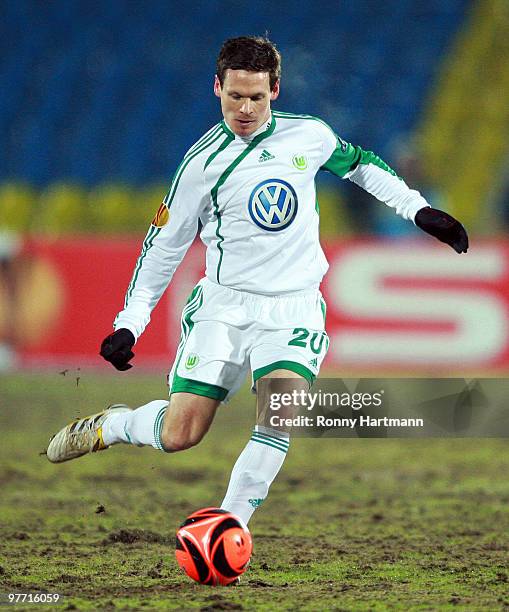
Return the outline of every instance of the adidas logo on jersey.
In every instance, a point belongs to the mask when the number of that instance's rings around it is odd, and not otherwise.
[[[270,153],[265,149],[264,149],[258,159],[259,162],[263,162],[268,161],[272,159],[275,159],[275,156]]]
[[[316,368],[318,366],[318,362],[317,358],[316,358],[309,360],[309,365],[310,365]]]

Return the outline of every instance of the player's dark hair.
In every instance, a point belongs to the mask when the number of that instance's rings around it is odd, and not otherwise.
[[[255,72],[268,72],[271,92],[281,75],[281,56],[279,52],[271,41],[264,37],[258,36],[243,36],[226,40],[223,44],[218,57],[216,67],[216,73],[220,82],[221,86],[223,86],[226,70],[230,69],[235,70],[243,70]]]

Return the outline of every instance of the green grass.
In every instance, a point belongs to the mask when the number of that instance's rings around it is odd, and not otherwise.
[[[248,439],[254,416],[253,398],[245,389],[228,407],[222,407],[214,425],[201,446],[172,456],[150,449],[119,447],[55,467],[40,455],[50,435],[75,416],[88,414],[119,400],[135,406],[166,395],[162,377],[125,374],[102,376],[82,372],[78,386],[72,372],[66,374],[0,376],[0,514],[1,520],[0,591],[60,592],[67,597],[61,609],[98,610],[371,610],[499,610],[508,609],[509,457],[506,440],[418,440],[294,439],[284,467],[263,506],[255,514],[250,524],[255,548],[251,566],[237,588],[213,588],[196,585],[178,571],[173,552],[175,528],[191,510],[221,502],[234,461]]]

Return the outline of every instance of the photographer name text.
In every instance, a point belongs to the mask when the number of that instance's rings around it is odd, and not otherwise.
[[[385,416],[377,418],[368,416],[361,416],[349,418],[340,417],[336,418],[319,415],[315,417],[301,415],[291,418],[282,417],[274,413],[270,418],[270,426],[275,427],[329,428],[347,428],[354,429],[362,427],[424,427],[424,420],[421,418],[394,418]]]

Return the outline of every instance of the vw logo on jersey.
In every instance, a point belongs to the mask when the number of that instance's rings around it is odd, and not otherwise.
[[[248,206],[250,215],[253,221],[260,227],[268,231],[281,231],[290,225],[293,221],[297,213],[298,203],[296,192],[290,184],[280,179],[268,179],[258,184],[253,190],[250,196]]]

